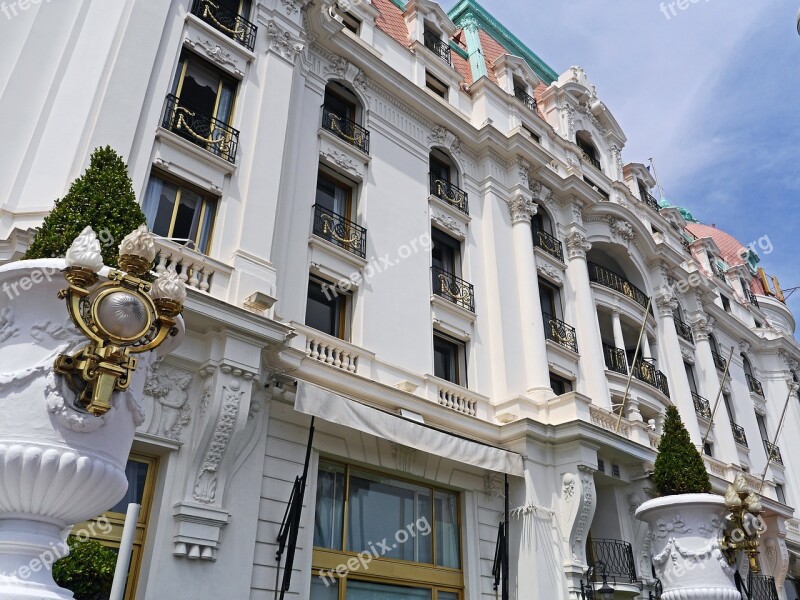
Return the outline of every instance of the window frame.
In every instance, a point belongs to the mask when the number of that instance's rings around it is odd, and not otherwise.
[[[574,382],[559,375],[552,372],[549,372],[549,384],[553,392],[556,396],[560,396],[574,391]],[[560,395],[553,386],[554,382],[564,386],[564,390]]]
[[[352,308],[352,293],[341,289],[340,287],[321,276],[313,274],[309,274],[306,290],[306,304],[303,324],[308,327],[325,335],[348,342],[350,337],[350,312]],[[334,296],[334,301],[338,303],[336,309],[338,313],[337,318],[338,333],[334,334],[314,327],[306,322],[308,319],[308,309],[309,293],[312,281],[318,284],[321,287],[326,284],[333,292]]]
[[[441,98],[445,101],[449,101],[449,94],[450,86],[428,70],[426,68],[425,73],[425,87],[437,96]]]
[[[185,49],[180,54],[176,71],[171,88],[171,92],[178,100],[179,104],[185,105],[185,100],[181,96],[186,75],[190,62],[196,63],[200,68],[212,71],[219,76],[219,81],[216,94],[213,113],[205,116],[215,119],[231,128],[235,119],[240,82],[198,55]],[[219,119],[218,115],[223,88],[227,82],[231,88],[231,102],[229,113],[225,119]]]
[[[438,378],[448,382],[452,384],[466,388],[468,383],[467,343],[449,335],[435,328],[432,333],[433,363],[433,375]],[[436,352],[436,345],[437,337],[440,342],[451,345],[455,350],[455,355],[454,360],[456,371],[455,377],[456,381],[449,380],[436,374],[436,362],[435,358]]]
[[[323,164],[319,164],[318,171],[317,180],[315,184],[315,197],[314,201],[317,205],[317,194],[319,190],[319,183],[322,178],[337,187],[346,191],[345,198],[345,214],[339,214],[333,211],[338,216],[350,221],[356,221],[353,217],[355,210],[355,201],[358,191],[358,185],[357,183]]]

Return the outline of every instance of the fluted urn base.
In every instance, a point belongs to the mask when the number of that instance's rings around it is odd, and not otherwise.
[[[55,585],[51,572],[52,564],[67,553],[64,541],[65,531],[57,524],[29,519],[2,519],[0,523],[0,539],[4,540],[0,546],[0,600],[73,600],[73,593]]]

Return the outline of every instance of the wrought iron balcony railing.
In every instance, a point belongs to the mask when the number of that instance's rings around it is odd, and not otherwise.
[[[468,201],[468,193],[450,182],[435,176],[433,173],[429,173],[430,183],[430,194],[453,206],[465,214],[469,214]]]
[[[240,15],[209,0],[194,0],[190,12],[228,37],[233,39],[250,50],[254,49],[257,27],[252,23]]]
[[[550,340],[577,353],[578,349],[576,331],[573,327],[546,313],[543,313],[544,326],[546,339]]]
[[[762,384],[759,380],[752,376],[746,373],[746,378],[750,392],[754,393],[763,398],[766,397],[765,396]]]
[[[659,390],[666,396],[670,397],[668,382],[666,377],[661,371],[656,368],[655,361],[651,359],[640,358],[632,367],[634,377],[643,382]]]
[[[780,600],[778,595],[774,577],[761,574],[755,574],[751,572],[748,577],[748,592],[747,596],[749,600]],[[741,598],[745,598],[745,593]]]
[[[542,249],[552,256],[563,262],[564,261],[563,250],[563,245],[557,238],[537,227],[533,227],[533,234],[534,246]]]
[[[603,348],[606,368],[611,371],[625,375],[628,375],[628,370],[625,350],[606,345],[604,343]]]
[[[475,312],[474,295],[474,289],[473,285],[452,274],[445,271],[437,267],[432,267],[433,291],[436,295],[472,312]]]
[[[162,127],[179,135],[187,140],[224,159],[231,163],[235,163],[239,137],[239,131],[225,123],[202,113],[183,103],[177,96],[170,94],[166,99],[162,122]]]
[[[661,208],[658,202],[655,197],[645,190],[640,190],[642,197],[642,202],[651,209],[658,213]]]
[[[588,268],[590,281],[612,289],[626,296],[646,308],[649,302],[649,297],[643,292],[623,277],[612,271],[593,262],[588,262]]]
[[[725,272],[722,266],[713,258],[711,258],[710,262],[712,269],[713,274],[723,281],[727,280],[725,277]]]
[[[433,32],[425,31],[423,37],[424,45],[441,59],[448,64],[452,64],[451,49],[448,42],[446,42]]]
[[[717,352],[712,350],[712,355],[716,369],[720,372],[724,372],[727,367],[727,360],[723,357]]]
[[[352,121],[335,113],[326,107],[323,107],[322,128],[330,132],[351,145],[357,148],[366,154],[369,154],[370,132],[366,129]]]
[[[585,161],[592,165],[593,167],[602,172],[601,164],[599,160],[585,152],[583,152],[582,157]]]
[[[679,337],[691,343],[694,342],[692,333],[691,328],[688,324],[681,320],[676,317],[674,319],[676,331]]]
[[[605,568],[605,572],[608,577],[631,583],[637,582],[637,577],[635,563],[631,544],[622,540],[602,539],[591,539],[588,550],[590,565],[602,563]]]
[[[692,392],[692,396],[694,404],[694,406],[697,416],[710,420],[712,416],[712,410],[711,412],[710,402],[705,398],[696,393]]]
[[[313,234],[361,258],[366,258],[366,229],[329,210],[315,203],[314,209]]]
[[[735,442],[745,447],[748,447],[745,431],[743,427],[731,421],[731,427],[733,435]]]
[[[782,465],[784,464],[780,450],[779,446],[772,444],[769,440],[764,440],[764,446],[770,460],[777,463]]]
[[[760,306],[756,296],[753,292],[746,288],[745,292],[749,302],[755,306],[760,308]]]
[[[537,103],[534,97],[528,94],[526,90],[518,86],[514,88],[514,96],[522,102],[530,111],[535,112],[537,111]]]

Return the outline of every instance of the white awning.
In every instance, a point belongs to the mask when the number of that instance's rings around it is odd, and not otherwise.
[[[523,477],[523,462],[520,454],[459,436],[430,426],[424,425],[386,411],[371,407],[357,401],[303,381],[298,381],[295,405],[297,411],[357,430],[384,439],[425,452],[491,471]]]

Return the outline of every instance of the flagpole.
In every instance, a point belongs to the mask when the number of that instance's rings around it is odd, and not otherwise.
[[[728,373],[730,364],[735,347],[731,346],[731,350],[724,370],[722,380],[719,387],[713,410],[711,414],[711,418],[705,434],[701,441],[701,451],[704,448],[713,425],[715,416],[723,389],[725,379]]]
[[[632,380],[633,373],[640,349],[652,301],[652,296],[648,300],[638,338],[633,360],[630,366],[624,395],[622,401],[618,418],[614,433],[618,433],[623,415]],[[625,350],[623,347],[623,353]]]
[[[789,383],[789,389],[780,420],[774,436],[771,445],[767,450],[768,450],[767,462],[764,469],[761,480],[758,493],[761,494],[767,473],[768,468],[773,458],[774,450],[776,446],[778,437],[783,427],[790,400],[794,390],[794,382]]]
[[[649,157],[649,161],[652,169],[654,179],[655,179],[656,183],[656,187],[658,188],[660,197],[659,200],[665,198],[665,195],[656,171],[654,159]]]

